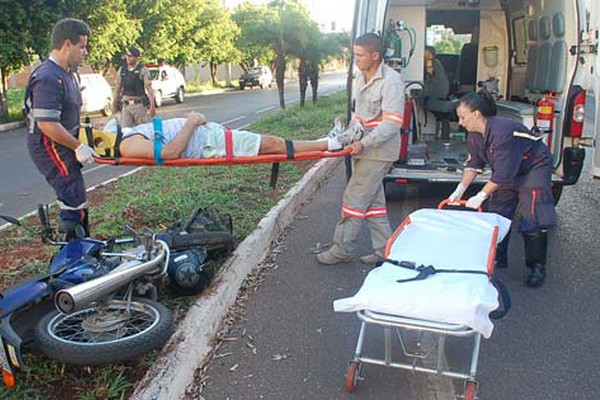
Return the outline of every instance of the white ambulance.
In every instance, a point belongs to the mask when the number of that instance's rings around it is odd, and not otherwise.
[[[466,154],[465,131],[458,125],[454,107],[457,99],[465,92],[486,88],[497,100],[498,114],[520,120],[528,126],[541,131],[554,156],[554,191],[557,202],[563,186],[576,183],[582,172],[586,146],[593,147],[600,118],[600,59],[598,55],[600,20],[600,0],[357,0],[355,18],[356,36],[370,31],[378,33],[386,39],[386,62],[401,72],[407,85],[407,104],[399,158],[385,180],[386,187],[391,183],[408,184],[412,183],[459,182]],[[600,178],[600,144],[589,154],[593,157],[591,174]],[[485,181],[489,175],[484,172],[479,181]]]

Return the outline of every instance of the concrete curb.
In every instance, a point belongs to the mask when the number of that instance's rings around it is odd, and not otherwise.
[[[2,132],[18,128],[19,127],[24,126],[24,121],[15,121],[17,122],[13,122],[4,124],[0,124],[0,132]]]
[[[177,400],[183,397],[188,386],[193,380],[195,372],[210,352],[213,339],[220,329],[228,310],[235,302],[240,287],[245,278],[258,266],[268,252],[271,244],[293,220],[299,206],[304,203],[317,188],[322,180],[341,162],[341,158],[321,160],[307,172],[301,181],[287,193],[285,197],[259,222],[258,226],[237,248],[233,254],[226,262],[214,281],[218,283],[208,295],[203,295],[192,304],[184,320],[180,322],[175,332],[165,347],[165,353],[160,356],[137,385],[130,400]]]

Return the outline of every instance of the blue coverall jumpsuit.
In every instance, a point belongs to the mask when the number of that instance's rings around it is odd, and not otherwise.
[[[82,226],[89,236],[87,216],[87,206],[85,184],[81,170],[82,166],[77,160],[74,151],[55,142],[43,133],[38,126],[36,122],[47,121],[59,122],[69,132],[77,138],[80,124],[80,112],[82,103],[81,92],[78,81],[74,73],[64,69],[51,59],[47,59],[32,74],[27,85],[25,97],[25,106],[29,127],[29,134],[27,140],[28,150],[35,165],[55,191],[60,209],[60,230],[69,236],[78,224]]]
[[[488,202],[487,211],[497,213],[512,220],[519,202],[522,210],[519,231],[523,236],[525,244],[526,264],[529,268],[544,268],[546,261],[546,249],[547,245],[546,230],[555,226],[557,221],[551,187],[552,163],[552,156],[542,137],[531,132],[527,127],[511,119],[500,117],[489,117],[485,135],[474,133],[469,134],[467,141],[469,149],[469,158],[466,164],[466,168],[481,170],[486,164],[490,166],[492,172],[490,180],[501,186],[492,195]],[[507,258],[508,234],[507,239],[499,245],[497,253],[497,264],[501,267],[506,266]]]

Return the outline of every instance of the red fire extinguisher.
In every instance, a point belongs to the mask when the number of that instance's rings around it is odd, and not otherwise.
[[[536,125],[539,130],[541,134],[548,134],[547,141],[548,147],[551,147],[551,141],[553,129],[554,111],[555,107],[553,99],[553,93],[549,92],[544,95],[544,96],[537,104]]]

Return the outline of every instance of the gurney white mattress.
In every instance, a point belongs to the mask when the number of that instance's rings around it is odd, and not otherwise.
[[[336,300],[333,304],[335,312],[348,312],[366,310],[400,316],[432,321],[465,325],[479,331],[486,338],[491,336],[493,326],[488,314],[498,307],[498,293],[486,275],[462,273],[438,273],[423,280],[400,283],[396,281],[417,276],[416,271],[396,266],[387,262],[369,272],[358,292],[352,297]],[[495,227],[498,226],[498,243],[508,233],[511,221],[497,214],[465,211],[422,209],[410,214],[411,222],[395,239],[391,245],[389,259],[413,262],[417,265],[432,265],[437,270],[445,269],[479,271],[487,271],[488,259]]]

